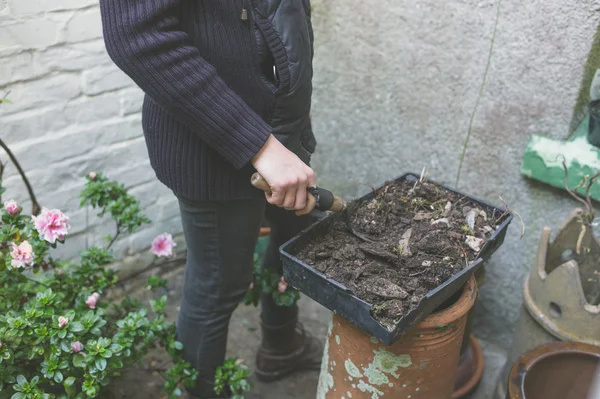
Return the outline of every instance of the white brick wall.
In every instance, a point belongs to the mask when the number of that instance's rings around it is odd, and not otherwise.
[[[86,246],[101,242],[103,236],[114,231],[114,226],[105,218],[101,220],[92,209],[80,209],[78,195],[84,184],[83,176],[92,171],[100,171],[126,185],[141,202],[146,214],[154,222],[150,226],[117,242],[114,248],[120,258],[146,252],[153,237],[165,231],[178,235],[181,231],[177,203],[170,191],[157,181],[149,163],[140,123],[143,95],[130,79],[113,65],[104,48],[99,11],[96,0],[0,0],[0,96],[9,91],[12,104],[0,105],[0,136],[10,146],[26,171],[42,206],[62,209],[71,219],[72,230],[67,245],[60,248],[56,255],[73,257]],[[27,193],[13,165],[9,164],[3,176],[8,190],[4,198],[15,198],[30,209]],[[135,265],[125,261],[126,268],[143,269],[146,265],[136,264],[153,261],[151,256],[141,256]],[[0,160],[7,161],[5,154],[0,153]],[[184,250],[181,242],[177,249]]]

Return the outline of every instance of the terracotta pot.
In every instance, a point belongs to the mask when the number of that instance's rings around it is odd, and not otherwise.
[[[482,377],[484,368],[484,357],[482,349],[478,341],[474,335],[470,335],[469,344],[464,352],[461,353],[456,378],[454,392],[452,395],[452,399],[462,399],[472,392],[478,385]]]
[[[454,390],[456,374],[467,315],[475,302],[477,295],[477,288],[475,280],[472,276],[453,304],[438,312],[431,315],[411,329],[401,338],[390,346],[386,346],[334,313],[326,345],[317,396],[320,399],[360,398],[369,399],[401,398],[414,399],[451,399]]]
[[[484,363],[484,359],[483,352],[479,343],[475,336],[471,334],[474,315],[473,308],[468,314],[462,346],[459,361],[454,391],[451,399],[462,399],[472,392],[478,385],[483,375]],[[477,283],[477,287],[481,287],[484,281],[485,270],[482,266],[474,275]]]
[[[545,344],[537,347],[519,357],[512,368],[509,377],[507,399],[596,399],[600,393],[597,383],[600,378],[600,347],[593,345],[569,341]]]

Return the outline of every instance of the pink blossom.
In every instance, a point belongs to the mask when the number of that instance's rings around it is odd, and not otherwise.
[[[282,276],[280,281],[278,285],[278,289],[279,293],[284,293],[287,289],[288,284],[285,281],[283,276]]]
[[[9,200],[5,202],[4,203],[4,207],[9,214],[14,215],[18,213],[19,211],[19,207],[16,201],[14,200]]]
[[[81,342],[77,341],[76,341],[71,343],[71,348],[75,353],[79,353],[80,352],[84,349],[84,346]]]
[[[58,238],[58,240],[62,241],[67,233],[70,227],[67,222],[68,222],[69,218],[57,209],[50,210],[43,208],[42,212],[38,217],[32,216],[34,223],[36,229],[42,238],[52,244],[54,244]]]
[[[173,249],[176,245],[173,239],[171,234],[163,233],[155,238],[152,242],[151,248],[151,252],[155,255],[161,257],[169,257],[173,255]]]
[[[91,180],[95,180],[97,176],[97,173],[95,172],[91,172],[89,173],[89,177]]]
[[[34,255],[32,247],[27,241],[23,241],[20,245],[16,245],[15,243],[11,243],[11,250],[10,254],[12,258],[11,265],[14,268],[22,268],[32,264],[34,259]]]
[[[91,309],[95,309],[97,303],[100,295],[96,292],[95,292],[89,296],[88,297],[85,302]]]
[[[61,328],[62,328],[68,324],[69,320],[69,319],[63,316],[60,316],[58,319],[58,327]]]
[[[57,268],[56,273],[58,276],[62,276],[63,274],[63,269],[58,269]]]
[[[254,284],[252,281],[249,286],[249,290],[252,290],[254,288]]]

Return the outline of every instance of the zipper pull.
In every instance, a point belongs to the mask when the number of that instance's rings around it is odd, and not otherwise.
[[[241,20],[244,21],[248,20],[248,14],[247,9],[243,8],[242,11],[241,16]]]

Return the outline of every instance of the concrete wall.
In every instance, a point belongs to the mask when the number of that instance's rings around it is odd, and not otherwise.
[[[177,234],[180,230],[176,201],[156,179],[148,161],[140,124],[142,93],[131,80],[114,66],[105,51],[97,0],[0,0],[0,96],[10,90],[12,103],[0,106],[0,135],[12,149],[30,178],[40,203],[50,208],[58,208],[70,216],[72,228],[68,243],[58,251],[60,255],[73,256],[84,246],[100,242],[102,237],[114,231],[113,225],[96,217],[93,210],[79,208],[78,194],[84,183],[83,176],[91,171],[100,171],[126,185],[141,202],[147,215],[155,222],[134,235],[119,241],[114,248],[119,257],[145,252],[141,263],[152,261],[146,251],[153,237],[165,231]],[[8,191],[5,196],[21,200],[29,210],[26,192],[13,165],[8,164],[4,178]],[[130,262],[129,270],[135,265],[140,268],[140,262]],[[0,159],[6,163],[7,158],[0,154]]]
[[[562,193],[524,180],[518,173],[521,157],[532,132],[559,139],[567,136],[585,62],[599,22],[598,1],[564,0],[502,0],[498,14],[498,0],[383,0],[366,2],[358,0],[314,0],[317,49],[313,117],[320,146],[314,164],[321,182],[351,198],[368,190],[353,181],[377,185],[406,171],[420,172],[424,166],[431,170],[431,178],[454,186],[472,114],[474,118],[458,188],[468,193],[501,205],[498,197],[502,196],[525,220],[527,235],[520,241],[520,224],[516,219],[503,246],[486,267],[486,281],[477,306],[476,328],[479,335],[505,347],[510,345],[511,333],[518,318],[523,276],[530,268],[543,225],[558,226],[576,204]],[[474,114],[484,77],[497,15],[498,22],[489,68],[477,110]]]
[[[320,144],[314,163],[321,184],[353,198],[366,190],[357,181],[375,185],[404,172],[429,167],[433,179],[454,185],[471,116],[475,114],[458,188],[498,204],[500,195],[526,219],[527,235],[520,242],[520,224],[515,220],[505,245],[487,266],[486,284],[478,304],[477,333],[506,347],[518,315],[522,277],[530,267],[542,225],[557,226],[575,204],[561,193],[528,182],[519,175],[519,162],[530,133],[540,133],[557,139],[567,135],[585,63],[599,20],[599,0],[503,0],[498,13],[498,0],[370,0],[313,0],[316,36],[314,122]],[[168,191],[157,182],[149,166],[139,124],[141,95],[129,79],[114,67],[104,52],[98,9],[95,0],[0,0],[0,92],[11,90],[13,104],[0,106],[2,138],[8,142],[22,161],[44,206],[60,208],[72,216],[73,234],[64,254],[72,255],[75,248],[95,242],[112,229],[87,210],[79,210],[75,194],[83,183],[81,176],[96,169],[125,183],[140,200],[155,224],[116,245],[118,256],[143,252],[154,235],[163,231],[180,232],[177,208]],[[13,196],[25,201],[26,194],[11,165],[4,176]],[[475,108],[482,85],[497,15],[498,23],[489,68],[476,113]],[[128,267],[141,264],[135,257]]]

